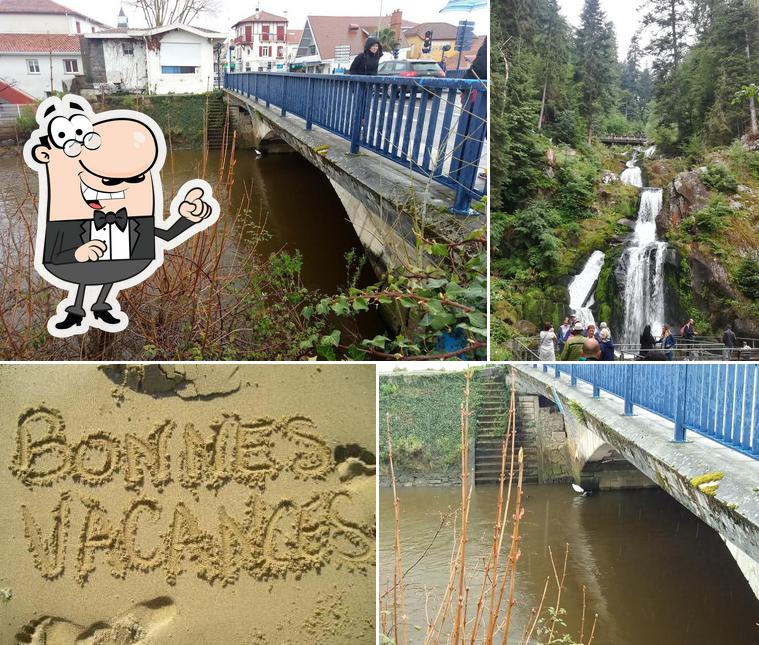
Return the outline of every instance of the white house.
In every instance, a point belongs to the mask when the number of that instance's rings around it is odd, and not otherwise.
[[[159,94],[178,93],[200,93],[212,90],[214,85],[216,55],[214,47],[221,47],[226,38],[225,34],[187,25],[173,24],[165,26],[146,29],[132,29],[125,26],[115,29],[82,35],[82,51],[86,80],[98,89],[102,87]]]
[[[230,70],[234,62],[234,71],[286,71],[287,53],[287,18],[262,11],[256,13],[233,24],[234,36],[230,50],[231,55]]]
[[[97,31],[108,26],[51,0],[0,0],[0,30],[4,33],[49,34],[77,34]]]
[[[0,102],[24,103],[32,99],[42,99],[54,92],[70,90],[74,77],[82,74],[83,67],[78,34],[94,32],[107,26],[82,14],[50,0],[0,0],[0,94]]]
[[[0,82],[15,88],[36,99],[41,99],[57,91],[65,91],[69,89],[75,76],[82,74],[82,62],[79,44],[79,38],[75,35],[51,34],[19,34],[0,34]]]

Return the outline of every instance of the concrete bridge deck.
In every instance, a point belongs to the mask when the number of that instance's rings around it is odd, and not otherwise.
[[[541,395],[556,402],[564,415],[568,441],[578,482],[588,463],[603,462],[613,450],[621,456],[720,534],[759,598],[759,461],[701,435],[689,433],[686,442],[674,442],[674,424],[662,417],[637,407],[633,416],[624,416],[623,399],[603,391],[598,398],[593,398],[593,386],[580,380],[574,388],[566,379],[557,379],[551,371],[544,373],[541,367],[521,365],[516,368],[518,390]]]
[[[358,154],[350,154],[350,141],[321,128],[306,130],[304,120],[292,115],[283,117],[279,110],[232,90],[225,90],[231,107],[242,112],[238,117],[238,138],[248,136],[255,147],[265,148],[272,143],[284,143],[303,156],[327,176],[341,200],[375,270],[380,273],[393,266],[419,266],[421,260],[415,246],[415,233],[422,224],[433,231],[437,228],[447,236],[464,237],[470,232],[486,225],[485,214],[461,218],[448,213],[456,191],[395,163],[388,162],[379,155],[363,150]],[[243,115],[249,117],[246,124],[242,119]]]

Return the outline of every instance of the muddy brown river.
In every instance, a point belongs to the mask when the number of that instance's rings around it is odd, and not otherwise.
[[[531,609],[538,605],[547,576],[552,575],[548,546],[561,561],[565,544],[569,544],[569,558],[561,605],[566,609],[566,632],[578,642],[582,606],[582,586],[586,587],[587,614],[591,617],[586,625],[585,643],[593,613],[599,613],[593,645],[756,645],[759,641],[759,603],[718,534],[659,489],[599,493],[590,497],[576,496],[568,485],[527,485],[516,593],[515,621],[509,642],[519,643]],[[459,488],[400,488],[402,553],[404,568],[414,564],[429,546],[428,552],[408,574],[406,598],[411,642],[423,643],[427,611],[434,616],[447,583],[453,540],[452,527],[445,526],[429,547],[442,516],[460,505]],[[474,488],[470,511],[470,563],[490,548],[497,497],[497,486]],[[384,589],[392,575],[393,551],[393,514],[391,490],[384,488],[380,492],[380,531],[379,535],[380,589]],[[555,587],[550,586],[546,606],[555,605]],[[469,597],[476,599],[479,588],[473,582]]]

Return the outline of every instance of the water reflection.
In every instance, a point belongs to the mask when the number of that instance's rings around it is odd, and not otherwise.
[[[517,584],[517,603],[511,641],[519,642],[531,609],[539,603],[546,577],[553,576],[547,550],[550,545],[560,567],[565,544],[569,545],[567,576],[562,594],[569,634],[578,640],[582,605],[582,586],[586,587],[586,639],[594,611],[600,615],[594,643],[621,645],[712,645],[719,643],[754,645],[759,641],[759,603],[717,533],[704,524],[661,490],[605,492],[592,497],[576,497],[568,486],[527,486]],[[401,489],[403,561],[406,566],[415,562],[429,546],[442,515],[459,506],[460,490],[448,488]],[[447,583],[453,541],[451,528],[442,529],[426,556],[409,574],[407,602],[411,623],[420,627],[414,642],[423,642],[427,611],[433,617]],[[474,490],[470,510],[470,563],[489,550],[497,499],[497,487],[483,487]],[[393,524],[391,491],[380,490],[380,586],[383,590],[392,572]],[[546,606],[555,605],[555,587],[550,586]],[[469,596],[476,598],[479,589],[473,589]]]

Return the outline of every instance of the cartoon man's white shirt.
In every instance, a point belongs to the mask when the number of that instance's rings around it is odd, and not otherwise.
[[[108,223],[98,230],[94,221],[91,224],[91,240],[99,240],[104,242],[106,246],[105,252],[97,261],[128,259],[130,258],[130,228],[127,226],[122,232],[115,223]]]

